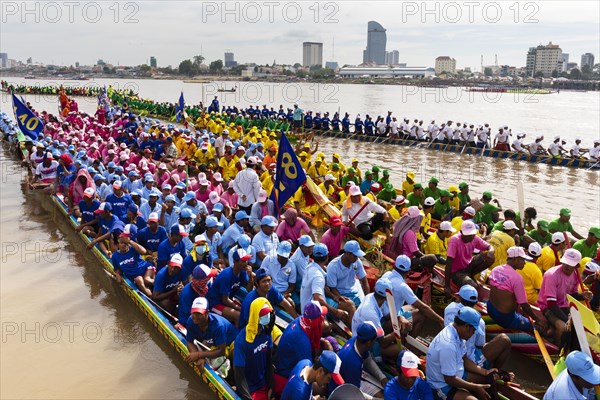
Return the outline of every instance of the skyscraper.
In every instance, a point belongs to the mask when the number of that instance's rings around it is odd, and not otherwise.
[[[150,58],[150,67],[155,68],[157,68],[157,61],[156,57],[152,56]]]
[[[237,62],[234,59],[234,53],[232,52],[225,52],[224,55],[224,66],[227,67],[233,67],[237,66]]]
[[[539,71],[546,77],[550,77],[554,71],[561,72],[563,63],[562,51],[558,44],[556,45],[551,42],[547,45],[540,45],[534,48],[529,48],[527,55],[526,71],[528,76],[534,77]]]
[[[399,52],[398,50],[394,50],[392,51],[386,52],[386,60],[385,64],[388,65],[398,65],[399,63]]]
[[[595,59],[594,55],[591,53],[586,53],[581,56],[581,68],[583,68],[586,64],[591,69],[593,68]]]
[[[8,57],[7,53],[0,53],[0,67],[3,68],[8,68]]]
[[[386,34],[386,30],[377,22],[369,20],[368,25],[367,46],[363,53],[363,63],[374,63],[378,65],[386,65],[386,43],[387,39]]]
[[[303,42],[303,67],[311,67],[317,65],[322,67],[323,63],[323,44],[315,42]]]

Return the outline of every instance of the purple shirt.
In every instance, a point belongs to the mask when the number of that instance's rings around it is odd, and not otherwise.
[[[458,234],[449,238],[447,253],[447,257],[453,258],[452,273],[460,271],[466,268],[471,261],[473,253],[475,249],[482,251],[488,250],[491,246],[478,236],[475,236],[471,242],[467,243],[463,242],[462,238],[462,234]]]

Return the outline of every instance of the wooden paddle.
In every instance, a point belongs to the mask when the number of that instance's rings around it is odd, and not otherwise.
[[[396,339],[397,343],[400,345],[400,349],[402,349],[402,339],[401,332],[398,320],[398,316],[397,312],[394,298],[392,293],[390,289],[386,289],[386,298],[390,312],[391,321],[393,329]]]
[[[554,365],[546,347],[545,343],[539,332],[536,329],[532,319],[530,318],[531,323],[533,327],[535,337],[541,352],[542,356],[550,374],[550,375],[554,381],[556,375],[554,369]]]

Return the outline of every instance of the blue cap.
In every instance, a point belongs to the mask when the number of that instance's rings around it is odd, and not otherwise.
[[[593,385],[600,385],[600,366],[595,365],[591,357],[580,351],[572,351],[566,358],[565,362],[569,373],[577,376],[583,379]]]
[[[238,221],[245,219],[249,219],[249,216],[245,211],[241,210],[239,211],[237,211],[235,215],[235,220]]]
[[[87,168],[88,173],[93,174],[97,173],[98,172],[94,169],[96,168],[90,167]]]
[[[186,186],[184,182],[180,182],[175,185],[176,190],[177,189],[180,189],[185,190],[186,188]]]
[[[73,151],[75,150],[75,146],[74,145],[70,145],[67,147],[68,151]]]
[[[170,230],[170,234],[173,235],[179,234],[180,235],[185,237],[190,235],[185,231],[185,229],[182,225],[178,224],[174,224],[171,228]]]
[[[314,243],[309,235],[302,235],[299,239],[299,245],[309,247],[311,247],[315,245],[315,243]]]
[[[366,254],[365,252],[361,250],[360,245],[357,241],[353,240],[346,242],[344,246],[344,252],[348,252],[353,254],[358,257],[362,257]]]
[[[224,207],[222,203],[216,203],[213,207],[212,211],[215,212],[223,212]]]
[[[154,176],[153,178],[152,174],[145,174],[144,177],[144,182],[154,182]]]
[[[138,206],[135,204],[130,204],[127,209],[128,212],[131,212],[135,214],[138,214],[139,210]]]
[[[367,321],[360,324],[357,328],[357,338],[363,340],[372,340],[378,337],[382,337],[384,333],[381,328],[377,328],[374,323],[370,321]]]
[[[275,220],[272,216],[264,216],[261,220],[261,225],[266,225],[271,227],[275,227],[277,226],[277,222]]]
[[[94,177],[94,181],[99,180],[104,180],[104,176],[103,176],[100,174],[96,174]]]
[[[327,314],[327,307],[323,306],[319,303],[314,301],[309,301],[305,306],[303,312],[303,317],[309,319],[313,320]]]
[[[166,183],[162,185],[162,190],[171,190],[172,188],[172,186],[170,184]]]
[[[117,172],[124,172],[124,168],[121,166],[117,166],[116,169]]]
[[[255,273],[255,281],[256,283],[260,282],[261,279],[267,276],[270,276],[269,272],[264,268],[259,268]]]
[[[317,243],[319,244],[316,244],[313,250],[313,256],[320,257],[324,257],[328,255],[328,249],[326,245],[322,243]]]
[[[196,194],[192,191],[187,191],[183,198],[184,203],[188,201],[196,198]]]
[[[218,221],[216,217],[212,216],[208,216],[207,218],[206,216],[206,226],[207,228],[214,227],[219,227],[224,225]]]
[[[477,302],[478,300],[478,292],[473,286],[466,284],[462,286],[457,294],[463,299],[472,302]]]
[[[404,255],[401,255],[396,258],[395,264],[395,268],[400,271],[405,272],[410,270],[411,268],[411,260],[408,256]]]
[[[134,176],[138,176],[138,173],[134,170],[133,170],[129,172],[128,175],[130,177]]]
[[[246,249],[250,246],[251,242],[251,240],[249,236],[245,234],[241,234],[243,235],[240,235],[237,241],[238,244],[241,248]]]
[[[375,293],[382,296],[386,296],[386,290],[392,290],[392,286],[391,282],[387,279],[381,278],[379,278],[376,283],[374,289]]]
[[[479,312],[474,309],[470,307],[465,306],[460,310],[457,315],[460,320],[470,325],[474,328],[477,333],[483,334],[480,325],[481,316]]]
[[[111,162],[108,163],[107,168],[116,168],[116,164],[115,163],[111,161]],[[81,153],[82,152],[79,152],[79,156]]]
[[[200,280],[208,278],[206,277],[211,277],[216,275],[217,274],[216,270],[211,269],[210,267],[204,264],[200,264],[195,267],[194,268],[192,272],[192,277],[197,280]]]
[[[277,249],[277,255],[288,259],[291,253],[292,249],[291,243],[287,241],[283,241],[278,244]]]
[[[156,197],[160,197],[160,193],[156,191],[153,189],[148,195],[149,197],[153,196]]]
[[[176,197],[173,195],[168,195],[165,197],[165,201],[170,201],[168,200],[175,202],[176,202]]]
[[[185,208],[181,210],[180,214],[180,218],[193,218],[197,217],[193,214],[192,210],[188,208]]]

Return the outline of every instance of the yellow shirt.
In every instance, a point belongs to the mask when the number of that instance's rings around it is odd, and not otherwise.
[[[318,186],[327,197],[328,197],[334,194],[336,190],[335,189],[333,185],[329,185],[329,189],[326,188],[324,183],[322,183],[318,185]]]
[[[262,182],[261,180],[262,187],[267,193],[268,196],[270,196],[274,186],[274,174],[272,178],[269,174]]]
[[[340,172],[343,174],[345,173],[346,169],[345,165],[340,161],[332,161],[332,165],[333,163],[337,163],[338,164],[340,168]]]
[[[440,238],[437,233],[433,233],[435,234],[430,235],[426,242],[425,241],[424,250],[425,254],[429,254],[440,255],[445,258],[447,255],[448,238],[444,239]]]
[[[302,159],[299,158],[298,160],[300,164],[305,171],[308,171],[311,165],[311,162],[310,157],[307,156],[303,162]]]
[[[457,195],[449,201],[451,207],[455,210],[460,210],[460,200]]]
[[[495,258],[494,262],[490,268],[490,272],[495,266],[506,264],[507,260],[507,252],[509,248],[515,246],[514,239],[504,232],[502,231],[495,231],[492,235],[488,241],[488,243],[494,247],[494,254]]]
[[[192,159],[194,156],[196,152],[197,148],[196,144],[192,142],[193,143],[188,144],[185,149],[185,154],[188,159]]]
[[[328,172],[327,168],[322,162],[319,168],[316,167],[316,164],[311,165],[311,166],[307,172],[310,177],[314,180],[322,180],[322,179]]]
[[[549,246],[545,246],[542,250],[541,256],[537,259],[536,264],[544,274],[548,270],[556,265],[558,261],[556,257],[553,249]],[[562,255],[559,251],[558,254],[560,258]]]
[[[388,212],[393,221],[397,221],[400,217],[400,213],[399,212],[396,208],[395,206],[389,208],[388,211]]]
[[[535,263],[531,262],[526,262],[524,268],[521,270],[516,270],[523,278],[528,301],[529,303],[533,304],[537,304],[538,293],[542,283],[542,273],[539,267]]]
[[[214,150],[213,148],[209,148],[206,152],[203,152],[203,151],[199,149],[195,152],[194,157],[200,165],[201,164],[205,164],[207,165],[214,161]]]
[[[228,161],[227,161],[226,157],[222,157],[219,162],[219,166],[222,170],[222,177],[225,179],[230,180],[234,179],[237,173],[236,162],[233,158]]]
[[[407,195],[413,192],[414,186],[414,182],[411,184],[408,183],[408,181],[404,181],[402,184],[402,190],[404,194],[404,196],[408,196]]]
[[[356,176],[358,176],[360,182],[361,180],[362,182],[362,172],[360,168],[356,167],[354,167],[356,171]]]
[[[431,213],[424,215],[421,223],[421,227],[423,227],[424,232],[428,232],[431,226]],[[418,239],[422,239],[422,236],[420,232],[416,235]]]

